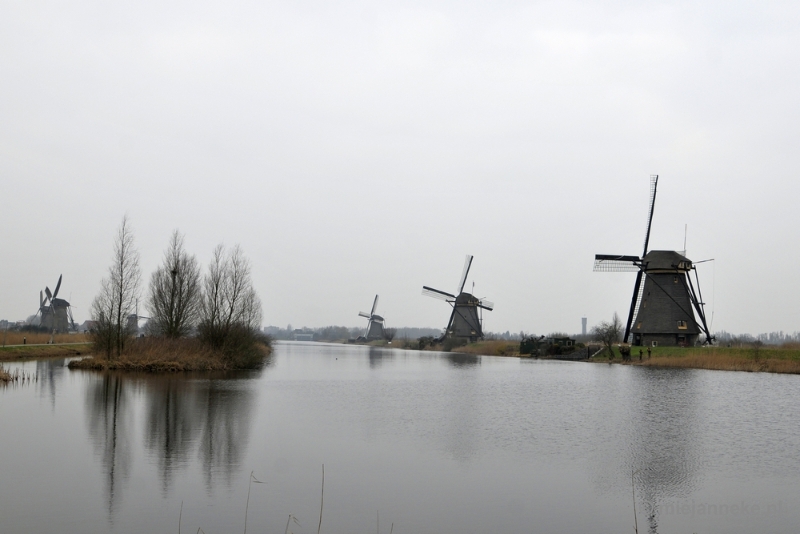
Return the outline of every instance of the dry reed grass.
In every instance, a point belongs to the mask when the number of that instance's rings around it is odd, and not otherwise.
[[[484,340],[458,347],[454,347],[451,352],[455,352],[478,355],[499,356],[519,356],[519,341],[493,340]]]
[[[137,338],[129,344],[120,358],[108,360],[101,354],[96,354],[91,357],[70,362],[69,367],[73,369],[116,370],[154,372],[211,371],[220,370],[232,370],[250,368],[242,365],[240,361],[229,357],[219,350],[214,349],[195,338],[168,339],[162,338]],[[257,346],[262,362],[272,352],[265,343]]]
[[[38,381],[38,374],[28,372],[17,369],[14,372],[10,372],[0,365],[0,384],[16,383],[33,382]]]
[[[738,348],[716,347],[694,348],[659,347],[654,350],[651,358],[644,357],[643,361],[638,362],[638,352],[634,346],[631,364],[645,366],[675,368],[692,368],[699,369],[800,374],[800,347],[774,348]]]
[[[25,338],[27,344],[46,344],[50,342],[51,334],[47,333],[12,331],[0,331],[0,345],[22,345]],[[54,343],[80,343],[89,342],[88,338],[85,334],[79,333],[73,334],[55,334]]]

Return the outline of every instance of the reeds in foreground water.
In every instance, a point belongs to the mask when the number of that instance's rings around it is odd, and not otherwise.
[[[1,364],[0,366],[0,383],[4,384],[13,383],[19,383],[34,382],[38,381],[38,374],[16,369],[12,372],[7,371]]]

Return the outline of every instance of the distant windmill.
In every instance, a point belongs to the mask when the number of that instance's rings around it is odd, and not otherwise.
[[[40,325],[50,331],[59,332],[66,332],[71,329],[75,330],[75,324],[72,316],[70,303],[63,299],[56,298],[58,294],[61,284],[63,275],[60,275],[55,290],[51,293],[49,287],[45,287],[44,294],[40,290],[40,302],[39,313],[41,314]]]
[[[473,342],[483,337],[481,318],[478,311],[479,308],[492,311],[494,306],[492,302],[478,298],[469,293],[463,291],[472,261],[474,256],[467,255],[458,288],[458,296],[423,285],[422,294],[448,302],[453,309],[443,337],[464,339]]]
[[[658,175],[651,175],[650,204],[643,252],[641,256],[596,255],[594,267],[595,272],[638,272],[635,283],[623,340],[637,346],[646,345],[694,345],[702,331],[706,336],[706,341],[710,343],[714,339],[707,326],[696,268],[688,258],[675,251],[654,250],[648,251],[649,240],[657,189]],[[690,275],[691,271],[695,271],[696,291]],[[700,325],[693,314],[693,308],[700,320]]]
[[[364,337],[368,341],[384,339],[384,318],[376,314],[376,312],[379,296],[376,294],[370,314],[363,312],[358,313],[359,316],[367,318],[368,322]]]

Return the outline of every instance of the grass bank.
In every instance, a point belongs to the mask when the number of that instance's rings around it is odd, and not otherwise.
[[[613,361],[624,364],[666,368],[689,368],[700,369],[800,374],[800,345],[793,344],[777,347],[694,347],[690,348],[670,347],[654,347],[648,360],[646,348],[643,348],[643,360],[639,361],[639,347],[632,347],[630,362],[623,362],[617,350]],[[609,362],[607,354],[601,354],[591,360],[597,362]]]
[[[79,344],[61,345],[30,345],[6,347],[0,347],[0,361],[9,361],[25,359],[44,358],[71,357],[79,356],[88,354],[91,350],[91,345],[88,341]]]
[[[494,356],[519,356],[520,345],[519,341],[493,340],[484,340],[452,348],[451,352],[465,353],[468,354]]]
[[[1,346],[29,344],[46,344],[50,342],[51,334],[47,333],[33,332],[7,331],[0,331],[0,342]],[[55,344],[71,343],[81,343],[90,341],[85,334],[73,333],[75,334],[55,334],[54,341]]]
[[[271,344],[267,337],[247,347],[239,347],[235,350],[214,349],[195,338],[167,339],[163,338],[137,338],[130,342],[121,357],[108,360],[104,354],[96,354],[80,360],[75,360],[69,363],[69,369],[114,370],[149,372],[176,372],[257,369],[263,366],[271,352]]]

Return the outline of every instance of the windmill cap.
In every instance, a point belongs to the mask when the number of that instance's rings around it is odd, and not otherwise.
[[[680,270],[685,271],[691,269],[692,265],[689,259],[675,251],[670,251],[654,250],[647,253],[643,258],[643,262],[647,271],[654,270]]]

